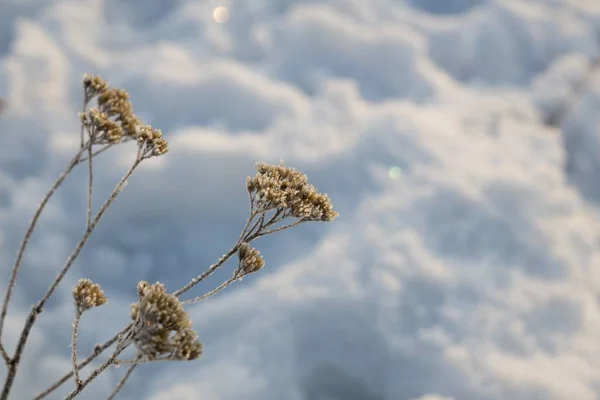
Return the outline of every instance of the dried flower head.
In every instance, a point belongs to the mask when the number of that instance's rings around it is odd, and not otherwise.
[[[170,354],[173,350],[172,340],[170,340],[171,331],[154,327],[148,327],[139,330],[136,335],[134,343],[139,351],[146,356],[148,360],[155,360],[164,354]]]
[[[151,285],[141,281],[138,285],[138,292],[141,292],[138,307],[138,314],[147,325],[157,324],[163,328],[171,330],[176,330],[190,327],[191,323],[183,307],[177,298],[167,292],[163,284],[158,282]]]
[[[80,279],[77,284],[73,288],[73,297],[78,310],[82,312],[90,308],[99,306],[105,304],[107,300],[99,285],[88,279]]]
[[[92,76],[85,74],[83,78],[83,81],[85,93],[86,103],[94,97],[104,92],[108,87],[107,83],[99,76]]]
[[[92,140],[94,144],[115,144],[120,142],[123,136],[123,131],[117,122],[111,120],[107,114],[102,112],[95,108],[90,108],[82,117],[82,121],[84,125],[91,134]]]
[[[132,107],[129,98],[129,94],[125,90],[117,88],[109,88],[99,94],[97,101],[100,110],[110,116],[118,116],[132,113]]]
[[[92,144],[115,144],[132,139],[136,139],[141,147],[143,158],[165,154],[168,150],[168,145],[160,130],[154,129],[148,125],[142,124],[135,114],[127,92],[119,88],[110,88],[100,77],[84,75],[84,81],[86,104],[95,96],[98,104],[97,110],[93,108],[82,114],[82,121],[92,138]]]
[[[168,293],[161,283],[150,284],[142,280],[136,287],[140,298],[139,302],[132,305],[131,310],[131,317],[134,321],[135,330],[132,339],[139,351],[149,360],[165,359],[182,360],[189,360],[199,357],[202,347],[196,333],[191,328],[191,322],[182,305],[176,297]]]
[[[259,251],[254,248],[250,247],[248,243],[243,242],[238,249],[239,267],[240,271],[246,274],[252,273],[257,271],[261,269],[265,264],[265,262],[261,255]]]
[[[168,152],[168,145],[166,140],[162,137],[162,133],[159,129],[155,129],[148,125],[139,125],[137,129],[137,139],[139,143],[143,146],[143,154],[150,156],[158,156],[164,154]]]
[[[131,113],[126,113],[118,116],[115,120],[120,122],[124,133],[127,137],[135,138],[137,134],[137,129],[139,125],[142,125],[140,121],[133,112],[129,112]]]
[[[339,214],[333,210],[332,205],[327,195],[318,193],[315,187],[308,183],[307,177],[295,169],[283,166],[283,162],[278,165],[271,165],[260,161],[256,166],[257,174],[253,177],[247,177],[247,189],[256,201],[259,210],[280,210],[285,217],[290,216],[310,221],[333,221]]]
[[[173,355],[174,358],[180,360],[191,360],[196,359],[202,354],[202,345],[199,340],[198,335],[191,329],[184,329],[176,333],[172,341],[175,351]]]

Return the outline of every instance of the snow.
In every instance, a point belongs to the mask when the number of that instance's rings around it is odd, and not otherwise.
[[[165,132],[171,150],[166,156],[141,167],[108,213],[65,281],[66,288],[82,276],[100,282],[110,302],[81,320],[81,354],[118,331],[127,320],[137,280],[160,281],[173,291],[216,260],[235,241],[246,216],[244,181],[255,161],[285,162],[308,174],[310,182],[329,194],[341,217],[335,222],[302,227],[256,242],[268,265],[263,270],[189,310],[206,352],[199,361],[161,364],[139,367],[122,393],[122,398],[187,400],[270,399],[418,400],[597,399],[600,393],[599,344],[600,232],[599,133],[600,75],[594,62],[600,51],[600,3],[571,0],[345,0],[167,1],[69,0],[20,2],[0,0],[0,95],[8,104],[0,118],[0,275],[6,278],[21,235],[38,201],[66,163],[78,140],[77,114],[81,100],[80,75],[93,72],[130,91],[137,115]],[[84,228],[85,170],[78,170],[50,205],[31,242],[3,339],[12,347],[30,304],[44,291]],[[29,399],[68,370],[72,304],[65,288],[39,318],[12,397]],[[132,148],[124,146],[98,160],[94,204],[99,205],[133,159]],[[106,398],[122,370],[110,370],[83,395],[88,399]],[[212,288],[230,275],[230,265],[198,291]],[[213,10],[226,6],[230,20],[214,21]],[[565,116],[549,124],[548,117],[566,101]],[[583,89],[573,95],[573,87],[586,78]],[[0,294],[8,282],[0,278]]]

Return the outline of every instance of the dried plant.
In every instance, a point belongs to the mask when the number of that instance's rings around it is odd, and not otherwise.
[[[85,75],[83,79],[84,99],[80,115],[81,125],[79,149],[37,207],[19,248],[11,272],[0,315],[0,354],[7,368],[7,372],[0,399],[7,400],[14,382],[31,329],[44,309],[45,304],[55,291],[73,264],[102,217],[112,204],[140,163],[149,158],[161,156],[168,152],[168,143],[163,137],[161,131],[141,122],[134,113],[128,93],[122,89],[109,87],[101,77]],[[202,353],[202,344],[184,307],[207,298],[247,275],[259,272],[266,264],[258,250],[249,244],[256,239],[310,221],[333,221],[337,216],[327,195],[318,193],[303,174],[282,164],[272,165],[260,162],[256,164],[256,176],[247,178],[246,185],[249,198],[249,216],[236,242],[218,261],[196,276],[185,286],[170,294],[160,282],[152,284],[142,281],[137,284],[138,301],[131,305],[130,312],[132,322],[106,342],[95,346],[94,352],[81,361],[77,361],[77,336],[82,314],[106,303],[107,299],[98,284],[81,278],[72,290],[75,311],[71,347],[72,369],[56,382],[34,398],[43,399],[73,377],[75,386],[65,399],[73,399],[111,365],[131,365],[107,398],[114,399],[136,367],[143,363],[174,360],[185,361],[196,360]],[[14,352],[10,355],[1,340],[9,305],[29,240],[48,201],[76,166],[84,163],[88,166],[86,228],[81,238],[45,293],[32,307],[27,317]],[[137,148],[131,165],[96,213],[92,213],[93,160],[102,153],[126,142],[136,142]],[[209,276],[237,253],[238,262],[230,278],[209,292],[187,300],[180,297]],[[80,370],[114,345],[114,349],[111,355],[84,379],[80,378]],[[133,359],[122,360],[118,356],[130,346],[136,350]],[[90,107],[90,103],[95,100],[95,107]]]

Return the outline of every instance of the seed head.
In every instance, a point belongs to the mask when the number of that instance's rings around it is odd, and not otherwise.
[[[248,177],[246,181],[247,189],[254,199],[259,210],[269,210],[273,209],[282,211],[284,216],[289,216],[303,219],[309,221],[332,221],[339,215],[333,208],[328,196],[317,192],[315,187],[308,183],[307,177],[295,169],[283,166],[283,162],[278,165],[271,165],[260,161],[256,166],[257,174],[253,177]]]
[[[110,88],[100,93],[97,100],[100,110],[110,116],[115,116],[124,115],[132,113],[132,107],[129,98],[129,94],[125,90],[117,88]]]
[[[174,354],[174,358],[180,360],[192,360],[198,358],[202,352],[202,345],[199,340],[198,335],[191,329],[184,329],[177,332],[173,339],[173,346],[175,350]]]
[[[99,76],[92,76],[85,74],[83,78],[83,82],[85,93],[86,99],[86,103],[92,98],[104,92],[108,87],[107,83]]]
[[[113,120],[111,120],[107,114],[102,112],[95,108],[90,108],[82,117],[82,121],[84,125],[92,135],[93,144],[115,144],[120,142],[124,132],[119,124]]]
[[[99,285],[88,279],[80,279],[77,284],[73,288],[73,297],[77,308],[82,312],[90,308],[100,306],[106,303],[107,300]]]
[[[259,251],[254,248],[250,247],[248,243],[244,242],[240,245],[238,251],[239,265],[239,269],[245,274],[253,273],[261,269],[265,264],[265,262],[261,255]]]
[[[131,305],[131,316],[134,321],[135,330],[133,341],[140,352],[150,360],[162,359],[183,360],[189,360],[197,358],[201,354],[202,346],[197,335],[191,327],[191,322],[182,305],[176,297],[168,293],[161,283],[150,284],[142,280],[136,287],[140,298],[139,302]]]
[[[162,133],[159,129],[155,129],[148,125],[139,125],[137,129],[137,139],[139,143],[143,146],[143,153],[149,156],[158,156],[164,154],[168,151],[168,145],[166,140],[162,137]]]
[[[183,307],[177,298],[167,292],[163,284],[158,282],[151,285],[143,281],[138,284],[138,293],[140,293],[140,301],[136,307],[136,311],[132,311],[132,317],[136,316],[140,316],[145,323],[149,325],[157,324],[162,327],[169,330],[177,330],[190,327],[191,323]]]

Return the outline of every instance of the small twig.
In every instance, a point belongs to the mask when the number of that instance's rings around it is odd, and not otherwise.
[[[180,302],[185,305],[193,304],[199,302],[212,296],[242,277],[244,276],[236,273],[230,278],[214,289],[202,295],[195,298]]]
[[[109,145],[106,145],[100,149],[92,153],[92,157],[94,157],[98,155],[107,150],[113,146],[112,144],[107,144]],[[77,164],[81,163],[88,160],[88,159],[87,155],[86,157],[82,157],[81,160],[80,158]],[[124,140],[123,142],[125,142]]]
[[[108,359],[91,373],[86,379],[65,397],[65,400],[71,400],[77,395],[93,380],[114,362],[122,351],[124,351],[125,347],[118,347],[114,352],[109,359]]]
[[[243,240],[247,242],[248,241],[248,237],[252,236],[255,232],[255,231],[258,232],[263,227],[264,223],[265,215],[266,211],[261,211],[263,212],[257,213],[255,214],[260,216],[254,223],[250,229],[244,229],[245,235],[244,233]]]
[[[92,201],[93,180],[92,159],[93,158],[92,151],[92,145],[93,141],[92,132],[88,132],[89,134],[89,140],[90,144],[87,149],[88,157],[87,156],[88,162],[88,184],[87,201],[86,224],[86,231],[90,229],[91,225]]]
[[[133,323],[131,323],[128,325],[117,334],[103,344],[96,346],[94,352],[85,359],[78,364],[78,369],[82,369],[86,366],[96,358],[105,350],[111,346],[121,338],[133,325]],[[45,390],[36,396],[33,400],[40,400],[44,398],[55,390],[70,379],[73,375],[72,369],[56,382]]]
[[[80,149],[84,150],[84,133],[85,125],[86,124],[82,123],[80,129]],[[84,114],[86,110],[87,105],[89,101],[88,97],[85,94],[83,97],[82,112],[81,110],[82,114]]]
[[[138,365],[152,363],[168,361],[173,361],[172,354],[169,355],[152,359],[144,359],[138,358],[131,360],[120,360],[118,359],[114,361],[115,366],[116,365],[129,365],[134,364]]]
[[[69,257],[63,268],[39,303],[41,308],[56,289],[58,285],[72,265],[90,236],[92,232],[108,208],[116,198],[121,191],[132,174],[139,165],[141,160],[138,153],[138,156],[133,164],[115,187],[108,198],[100,208],[93,220],[91,221],[89,229],[87,229],[82,238],[71,255]]]
[[[281,212],[278,210],[266,225],[264,223],[265,211],[252,212],[246,223],[246,224],[242,230],[242,233],[246,232],[245,237],[242,234],[240,237],[249,242],[259,237],[289,228],[305,221],[305,219],[298,220],[293,223],[268,231],[262,231],[263,228],[268,226],[275,222],[277,217],[279,217]],[[236,253],[241,243],[238,238],[238,242],[214,264],[210,266],[207,270],[193,279],[186,285],[172,294],[178,297],[183,293],[189,290],[197,284],[209,276],[218,268],[229,259],[232,255]],[[248,227],[252,222],[253,219],[260,214],[260,218],[254,222],[252,228],[248,229]]]
[[[253,192],[248,191],[248,195],[250,210],[244,227],[238,238],[238,239],[236,243],[241,243],[242,240],[246,234],[249,226],[250,226],[252,220],[254,219],[257,214],[254,209],[254,202],[255,196]]]
[[[72,338],[71,349],[71,357],[73,366],[74,378],[76,386],[81,385],[81,380],[79,376],[79,371],[77,365],[77,338],[78,330],[80,319],[82,314],[77,306],[76,307],[75,314],[75,318],[73,326]]]
[[[8,369],[3,389],[0,395],[0,400],[7,400],[10,390],[12,386],[25,344],[27,338],[40,312],[35,306],[32,306],[30,313],[28,315],[26,322],[16,349],[15,354],[8,366]]]
[[[189,290],[197,284],[208,277],[210,275],[219,267],[228,260],[231,256],[237,252],[239,245],[240,244],[236,244],[214,264],[209,267],[206,271],[194,278],[186,285],[182,288],[174,292],[173,295],[177,297]]]
[[[253,235],[248,238],[248,242],[260,237],[290,228],[299,224],[307,221],[306,219],[302,218],[297,220],[292,223],[273,229],[264,231],[260,231]]]
[[[6,365],[7,363],[7,365],[11,362],[10,358],[6,352],[1,342],[0,345],[0,353]]]
[[[141,154],[141,149],[139,146],[136,160],[113,190],[109,197],[101,207],[92,222],[88,230],[84,234],[53,283],[39,302],[33,306],[19,339],[13,360],[9,367],[2,394],[0,400],[6,400],[11,387],[14,381],[18,364],[26,342],[32,327],[37,317],[42,310],[46,302],[56,289],[74,262],[86,243],[95,227],[108,208],[116,198],[121,191],[128,179],[140,163],[142,159]]]
[[[122,377],[113,391],[107,398],[107,400],[113,400],[115,397],[125,384],[128,379],[131,375],[134,370],[139,364],[132,364],[128,369],[123,377]]]
[[[4,323],[7,313],[9,304],[13,290],[16,284],[17,275],[20,269],[23,256],[29,241],[35,228],[39,218],[46,205],[58,188],[64,181],[77,163],[79,158],[85,149],[82,148],[71,160],[66,168],[57,179],[51,188],[38,206],[28,227],[18,250],[15,262],[12,269],[8,286],[3,300],[2,309],[0,316],[0,343],[2,335]],[[6,354],[4,350],[2,350],[3,356]]]

